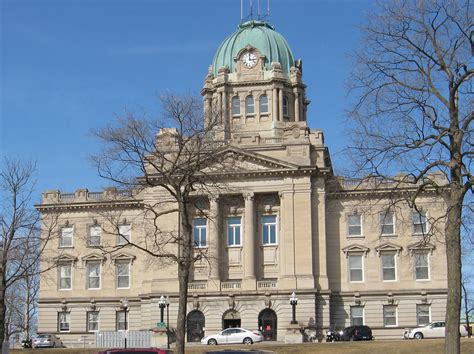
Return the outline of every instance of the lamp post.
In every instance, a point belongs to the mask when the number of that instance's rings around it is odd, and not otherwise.
[[[166,306],[166,301],[164,297],[165,296],[161,296],[159,301],[160,315],[160,322],[163,323],[164,321],[164,309]]]
[[[127,314],[129,307],[129,302],[127,298],[123,298],[122,300],[121,298],[121,305],[124,310],[125,331],[124,346],[125,349],[127,349],[127,337],[128,327],[127,318]]]
[[[295,292],[293,292],[290,297],[289,301],[291,306],[292,306],[292,319],[291,324],[295,324],[299,323],[296,321],[296,307],[298,300],[296,296]]]
[[[167,323],[166,327],[167,335],[167,349],[170,349],[169,331],[169,310],[170,300],[168,295],[166,298],[167,317]]]

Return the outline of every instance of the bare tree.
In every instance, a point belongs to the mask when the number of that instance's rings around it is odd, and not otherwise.
[[[188,284],[192,267],[195,262],[210,257],[195,247],[192,234],[192,220],[194,210],[202,208],[199,197],[213,196],[221,187],[214,178],[212,173],[205,173],[205,168],[216,162],[219,143],[212,139],[217,131],[219,120],[208,115],[205,120],[202,110],[202,99],[189,96],[177,96],[169,94],[162,97],[163,119],[139,119],[130,114],[125,117],[119,118],[117,124],[95,132],[104,147],[103,151],[92,158],[101,176],[114,183],[120,189],[130,189],[135,196],[153,190],[158,198],[142,198],[144,231],[144,236],[132,242],[120,233],[119,223],[120,213],[109,213],[107,218],[115,230],[106,230],[123,239],[125,245],[130,245],[144,252],[152,259],[167,264],[176,264],[178,269],[179,295],[176,341],[177,353],[184,353],[185,341],[185,331]],[[177,230],[164,229],[160,222],[160,218],[171,215],[177,216]],[[116,251],[124,246],[109,247],[107,251]]]
[[[32,314],[36,311],[31,306],[35,306],[37,287],[37,276],[41,271],[45,271],[51,268],[46,261],[44,269],[40,270],[39,265],[44,250],[48,242],[53,236],[53,230],[55,226],[56,217],[52,215],[44,220],[45,229],[42,237],[40,230],[40,216],[33,207],[31,198],[34,191],[35,164],[5,159],[0,169],[0,194],[2,202],[0,204],[0,237],[1,253],[0,257],[1,263],[1,279],[0,312],[4,315],[0,316],[0,342],[8,341],[9,335],[16,331],[15,327],[18,311],[24,311],[24,323],[22,327],[29,329]],[[11,296],[17,296],[15,289],[21,288],[28,284],[28,293],[22,297],[23,304],[18,304]],[[5,322],[9,318],[16,321],[8,327]],[[27,317],[29,325],[25,324]]]
[[[474,307],[473,300],[469,298],[471,297],[468,295],[470,295],[467,284],[468,282],[466,278],[464,278],[461,283],[462,291],[463,304],[465,320],[469,338],[472,336],[471,323],[470,319],[472,315],[471,313],[474,313]]]
[[[473,11],[469,0],[408,0],[402,1],[380,2],[377,13],[369,17],[363,32],[363,42],[356,56],[357,64],[352,74],[350,83],[351,93],[357,98],[351,113],[351,134],[354,138],[352,158],[357,162],[357,173],[388,178],[398,169],[407,173],[404,182],[413,183],[420,194],[428,188],[436,188],[447,204],[444,231],[446,248],[448,279],[448,296],[446,314],[446,353],[460,353],[459,329],[461,294],[461,221],[464,207],[472,201],[473,178],[471,168],[473,156],[473,74],[472,47]],[[442,179],[431,178],[435,172],[444,174],[446,183],[441,183]]]

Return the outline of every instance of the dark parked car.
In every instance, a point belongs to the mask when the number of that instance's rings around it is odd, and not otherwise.
[[[373,340],[372,332],[370,327],[363,325],[359,325],[355,326],[345,327],[341,334],[340,332],[340,336],[339,340],[344,341],[356,341],[369,340]]]
[[[120,348],[122,349],[117,348],[115,349],[108,349],[101,351],[98,352],[98,354],[171,354],[174,352],[173,351],[165,349],[151,348],[126,348],[128,349]]]

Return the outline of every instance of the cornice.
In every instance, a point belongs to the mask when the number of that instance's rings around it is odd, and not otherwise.
[[[327,191],[327,196],[334,199],[351,198],[355,199],[360,198],[374,198],[375,195],[380,196],[406,195],[407,196],[412,194],[418,191],[416,187],[401,187],[397,188],[389,188],[379,189],[375,188],[359,190],[349,190]],[[420,195],[436,195],[438,192],[435,190],[422,190],[424,191],[419,191]]]
[[[143,209],[143,201],[131,200],[122,201],[110,200],[111,201],[87,202],[68,202],[70,203],[63,202],[59,203],[37,204],[34,206],[38,211],[43,212],[47,212],[62,211],[66,210],[71,211],[76,211],[96,209]]]

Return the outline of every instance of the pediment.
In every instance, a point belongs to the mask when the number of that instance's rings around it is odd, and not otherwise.
[[[111,259],[114,263],[118,261],[129,261],[132,263],[136,258],[137,257],[133,254],[126,252],[120,252],[113,254],[111,257]]]
[[[369,248],[362,245],[356,244],[352,244],[342,249],[342,250],[345,254],[346,258],[350,253],[361,253],[365,255],[363,256],[367,256],[367,254],[370,250]]]
[[[428,251],[432,254],[434,249],[436,248],[435,245],[432,244],[428,242],[426,242],[422,240],[422,241],[410,244],[407,248],[410,252],[411,253],[419,251]]]
[[[77,262],[78,258],[75,256],[68,254],[62,254],[54,259],[56,263],[73,263]]]
[[[220,174],[227,173],[243,173],[279,171],[294,169],[298,169],[298,166],[287,162],[252,152],[247,151],[234,147],[226,147],[226,148],[218,152],[205,168],[201,169],[203,173],[216,173]]]
[[[403,248],[400,246],[393,243],[387,242],[375,247],[375,250],[379,256],[381,252],[397,252],[397,254],[399,254]]]
[[[83,263],[88,262],[94,261],[99,262],[99,261],[103,263],[104,262],[106,261],[106,257],[104,255],[97,252],[93,252],[81,257],[81,260]]]

